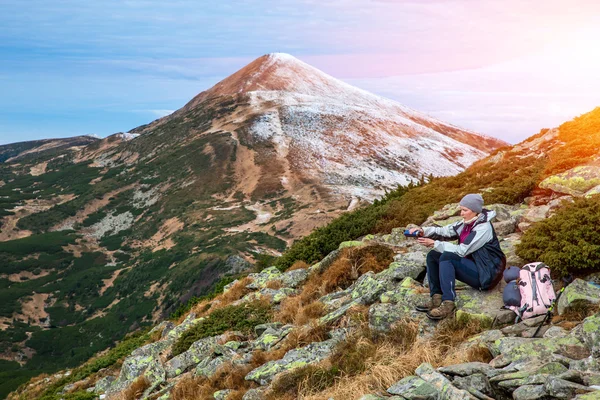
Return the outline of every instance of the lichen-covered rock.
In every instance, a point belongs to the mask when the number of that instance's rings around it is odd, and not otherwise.
[[[262,387],[263,388],[256,388],[250,389],[246,392],[242,398],[242,400],[264,400],[265,396],[266,388]]]
[[[279,278],[282,283],[284,287],[292,288],[296,288],[300,286],[308,277],[308,270],[306,269],[291,270],[293,271],[284,272]]]
[[[360,299],[356,299],[337,309],[324,316],[319,319],[319,325],[326,325],[332,323],[336,321],[340,318],[351,308],[358,305],[362,304]]]
[[[277,267],[272,266],[263,270],[259,273],[252,273],[247,276],[252,279],[252,282],[245,287],[250,289],[257,290],[265,287],[268,282],[279,278],[282,274]]]
[[[541,364],[554,361],[560,361],[564,358],[560,354],[568,354],[572,352],[587,350],[584,344],[576,338],[572,336],[567,337],[546,339],[547,338],[533,339],[514,337],[506,337],[498,339],[488,347],[494,356],[501,354],[504,359],[511,362],[514,365]]]
[[[151,337],[155,332],[160,331],[161,333],[161,338],[164,338],[170,330],[172,330],[175,326],[173,322],[169,321],[162,321],[162,322],[153,328],[149,333]]]
[[[509,235],[505,236],[503,240],[500,241],[500,245],[502,250],[506,257],[507,263],[507,267],[512,265],[520,267],[525,265],[525,261],[520,258],[516,253],[516,245],[520,243],[521,239],[521,234],[516,233]]]
[[[492,377],[501,373],[501,372],[490,366],[489,364],[481,362],[468,362],[439,368],[438,370],[443,373],[447,375],[460,376],[462,377],[477,374],[483,374],[488,377]]]
[[[262,288],[257,292],[253,292],[246,295],[241,299],[233,303],[235,305],[253,302],[262,299],[268,299],[271,304],[278,304],[284,299],[289,296],[293,295],[297,293],[296,289],[288,288],[274,289],[266,288]]]
[[[460,207],[459,203],[450,203],[452,204],[447,204],[441,209],[434,212],[422,225],[427,226],[436,225],[441,226],[443,225],[438,225],[438,221],[443,221],[453,217],[460,217]]]
[[[166,377],[165,370],[159,358],[153,355],[141,356],[128,356],[122,365],[119,377],[114,381],[106,391],[108,393],[115,393],[125,389],[139,377],[143,375],[150,381],[151,386],[155,386],[163,382]]]
[[[273,322],[271,323],[267,323],[258,325],[254,327],[254,331],[257,336],[263,335],[261,334],[269,328],[274,329],[278,329],[282,327],[284,325],[280,322]]]
[[[171,378],[181,374],[190,367],[199,363],[205,358],[213,353],[213,349],[217,342],[218,336],[210,337],[199,340],[193,343],[188,350],[174,357],[166,363],[165,368],[167,373],[167,377]]]
[[[394,260],[387,269],[376,275],[377,279],[395,280],[399,281],[409,277],[413,279],[416,279],[425,272],[426,266],[426,254],[422,252],[411,252],[394,256]]]
[[[342,250],[336,249],[328,254],[328,255],[319,262],[315,264],[309,268],[309,274],[316,273],[321,273],[328,269],[331,264],[340,256]]]
[[[116,378],[113,376],[106,376],[98,381],[94,387],[94,393],[101,394],[107,391]]]
[[[448,379],[438,372],[428,363],[422,363],[414,372],[422,379],[437,389],[439,393],[439,400],[457,400],[462,399],[474,400],[478,399],[466,391],[456,388]]]
[[[387,392],[394,395],[400,395],[404,398],[409,399],[430,400],[434,400],[438,399],[439,393],[435,387],[418,376],[408,376],[399,381],[387,389]]]
[[[513,400],[534,400],[543,399],[547,397],[547,393],[544,385],[525,385],[517,388],[512,394]]]
[[[372,276],[374,276],[373,272],[369,272],[358,278],[358,279],[351,287],[351,298],[354,300],[360,300],[362,304],[371,304],[375,302],[384,291],[385,287],[383,283]]]
[[[401,303],[407,310],[413,308],[418,304],[424,301],[429,297],[428,293],[423,292],[421,284],[408,276],[398,285],[392,290],[384,292],[380,296],[380,303]]]
[[[166,350],[174,343],[170,340],[162,340],[152,343],[148,344],[134,350],[130,355],[137,356],[142,356],[157,355],[162,353]]]
[[[369,327],[374,330],[386,332],[390,330],[393,324],[404,318],[412,316],[412,310],[407,306],[392,304],[375,304],[369,308]]]
[[[515,233],[517,229],[517,222],[514,220],[505,220],[507,221],[503,221],[495,222],[492,224],[496,233],[499,237],[502,237]]]
[[[404,228],[394,228],[391,233],[387,235],[383,235],[381,239],[383,240],[383,242],[393,246],[398,246],[404,244],[407,240],[406,236],[404,234]]]
[[[576,302],[585,301],[596,304],[600,302],[600,287],[590,282],[587,282],[580,279],[576,279],[566,287],[558,302],[558,307],[557,307],[559,315],[563,313],[566,309],[570,305]]]
[[[271,361],[253,370],[246,375],[245,379],[254,381],[261,385],[266,385],[270,383],[276,375],[282,372],[289,371],[293,369],[320,362],[330,355],[337,342],[332,339],[322,342],[312,343],[307,346],[301,348],[288,351],[281,360]]]
[[[332,311],[337,309],[343,306],[352,301],[351,295],[351,289],[347,287],[347,289],[331,293],[321,297],[319,301],[324,304],[327,311]]]
[[[476,396],[482,394],[488,396],[493,396],[494,394],[492,387],[486,375],[481,373],[477,373],[475,374],[463,377],[456,377],[452,382],[457,388],[462,389]]]
[[[225,269],[228,273],[233,274],[237,274],[247,270],[251,268],[252,264],[247,261],[239,255],[230,255],[225,262]]]
[[[223,389],[225,390],[220,390],[214,393],[213,396],[215,400],[225,400],[230,393],[234,391],[230,389]]]
[[[580,393],[588,391],[593,391],[595,390],[579,384],[558,378],[554,377],[550,377],[545,384],[545,388],[549,395],[555,398],[564,399],[572,399],[576,393]]]
[[[578,326],[571,333],[584,342],[595,358],[600,356],[600,313],[599,313],[592,316],[588,317]]]
[[[358,247],[362,247],[366,245],[367,244],[361,241],[347,241],[340,243],[340,244],[338,248],[340,250],[345,248]]]
[[[292,325],[286,325],[276,329],[272,328],[268,328],[262,333],[260,337],[255,340],[252,345],[254,349],[260,349],[266,351],[271,349],[280,342],[292,331],[293,327]]]
[[[177,326],[168,332],[166,336],[166,340],[169,340],[173,342],[177,341],[181,336],[185,332],[195,325],[204,319],[203,317],[196,319],[196,313],[190,313],[181,324]]]
[[[469,287],[468,289],[461,290],[457,290],[456,305],[457,309],[470,317],[479,319],[491,325],[492,321],[501,310],[501,308],[504,304],[502,298],[502,294],[497,288],[487,291],[480,291]]]
[[[596,374],[600,373],[600,360],[590,357],[585,359],[578,360],[574,360],[569,363],[569,369],[576,370],[583,373],[589,373]]]
[[[195,371],[195,376],[200,376],[209,377],[216,373],[217,369],[221,366],[227,361],[227,357],[223,356],[220,356],[213,358],[209,356],[200,361],[196,366]]]
[[[578,166],[564,172],[548,177],[541,182],[540,181],[539,187],[545,189],[549,189],[555,192],[569,194],[578,197],[584,196],[587,192],[600,184],[600,167],[589,165],[587,166]]]

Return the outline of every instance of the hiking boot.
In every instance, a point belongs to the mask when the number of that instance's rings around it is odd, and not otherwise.
[[[442,302],[442,304],[438,307],[433,309],[427,313],[427,317],[433,320],[440,320],[453,315],[456,309],[454,301],[447,300]]]
[[[422,304],[416,305],[415,309],[420,312],[428,312],[440,306],[442,302],[442,295],[440,294],[434,294],[427,302]]]

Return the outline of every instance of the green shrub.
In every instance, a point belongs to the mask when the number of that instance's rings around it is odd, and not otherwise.
[[[250,303],[227,307],[213,311],[208,317],[183,334],[173,347],[173,355],[177,355],[182,353],[189,349],[192,344],[200,339],[221,334],[227,331],[240,331],[248,333],[257,325],[269,322],[271,318],[271,308],[268,303],[258,302]]]
[[[308,365],[303,367],[297,368],[281,375],[273,382],[268,399],[274,399],[285,398],[290,395],[298,398],[302,387],[310,388],[311,391],[318,392],[326,389],[335,383],[335,379],[341,375],[341,371],[336,366],[328,367],[316,366],[312,365]]]
[[[553,272],[563,275],[584,270],[600,270],[600,232],[597,228],[600,224],[600,195],[589,198],[578,199],[572,204],[567,205],[558,210],[554,216],[539,222],[525,232],[520,243],[516,248],[517,255],[527,262],[541,261],[550,266]]]
[[[203,296],[198,297],[194,296],[186,303],[179,306],[170,316],[170,320],[176,320],[187,313],[193,306],[202,301],[212,299],[223,292],[224,287],[235,280],[235,278],[231,276],[225,276],[218,281],[211,292]]]
[[[101,369],[109,367],[130,354],[135,349],[147,343],[149,339],[148,329],[141,331],[133,334],[122,341],[103,355],[91,359],[79,367],[73,370],[70,376],[65,377],[54,383],[41,395],[40,399],[47,400],[53,400],[65,397],[60,394],[65,385],[81,380],[97,372]],[[76,400],[84,400],[89,397],[67,397]],[[75,393],[70,396],[80,396]]]

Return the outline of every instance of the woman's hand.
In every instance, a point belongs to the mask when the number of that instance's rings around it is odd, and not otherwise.
[[[413,228],[409,229],[409,233],[412,234],[417,231],[420,231],[421,237],[424,233],[424,232],[422,228],[416,227],[418,228]]]
[[[421,238],[417,238],[418,243],[427,247],[433,247],[435,243],[436,242],[432,239],[428,238],[424,238],[420,237]]]

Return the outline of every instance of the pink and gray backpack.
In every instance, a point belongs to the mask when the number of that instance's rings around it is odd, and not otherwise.
[[[528,263],[521,268],[512,266],[504,271],[504,278],[507,284],[503,292],[504,307],[514,311],[517,315],[516,321],[540,315],[546,314],[556,299],[556,295],[552,283],[548,266],[540,262]]]

